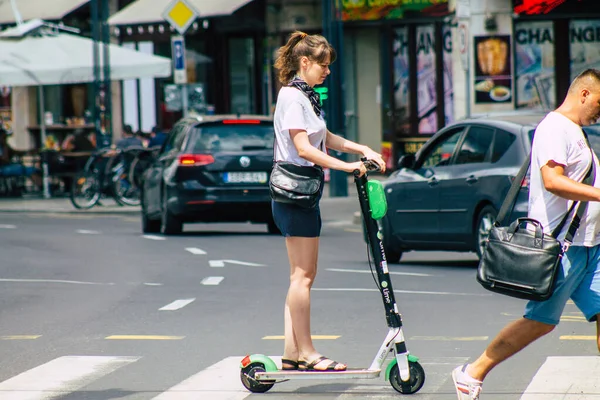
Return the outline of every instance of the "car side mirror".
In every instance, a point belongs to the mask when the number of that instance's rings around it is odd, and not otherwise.
[[[400,157],[398,163],[398,167],[399,169],[403,168],[407,168],[412,169],[414,166],[416,159],[414,154],[407,154]]]

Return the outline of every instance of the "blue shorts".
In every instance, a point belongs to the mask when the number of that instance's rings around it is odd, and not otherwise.
[[[319,237],[322,224],[319,206],[312,209],[303,208],[295,205],[272,201],[272,212],[274,221],[276,225],[284,237]]]
[[[20,164],[7,164],[9,165],[0,166],[0,176],[12,177],[25,176],[29,177],[39,171],[33,167],[27,167]]]
[[[571,246],[563,256],[555,290],[551,298],[542,302],[531,301],[526,305],[524,317],[528,319],[552,325],[557,325],[567,301],[571,298],[589,322],[594,321],[600,312],[600,246],[591,247]]]

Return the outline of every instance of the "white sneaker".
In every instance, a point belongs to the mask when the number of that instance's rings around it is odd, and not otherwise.
[[[470,376],[465,372],[468,364],[455,368],[452,372],[452,376],[456,390],[458,400],[479,400],[479,396],[481,392],[482,386],[482,382],[475,379]]]

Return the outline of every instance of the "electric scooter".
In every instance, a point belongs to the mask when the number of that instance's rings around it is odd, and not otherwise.
[[[277,383],[300,379],[305,380],[374,379],[380,376],[383,365],[389,354],[393,353],[394,357],[385,369],[385,378],[398,393],[405,394],[414,394],[421,389],[425,381],[425,372],[415,356],[410,354],[407,348],[402,330],[402,319],[396,303],[377,221],[382,219],[388,210],[383,186],[380,181],[368,179],[368,174],[359,177],[359,170],[354,170],[354,179],[357,189],[361,211],[366,229],[368,244],[375,263],[378,290],[380,290],[385,310],[386,319],[389,330],[371,365],[366,369],[348,369],[344,371],[303,371],[299,370],[287,371],[279,370],[271,358],[261,354],[248,355],[242,359],[240,377],[245,388],[254,393],[265,393]],[[363,157],[361,160],[369,171],[379,171],[379,165]],[[373,271],[370,258],[369,265]]]

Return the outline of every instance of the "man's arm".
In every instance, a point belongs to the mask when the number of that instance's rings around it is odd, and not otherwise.
[[[600,189],[598,188],[575,181],[567,177],[564,173],[564,166],[551,160],[541,168],[541,174],[544,186],[546,190],[556,195],[570,200],[579,201],[600,201]]]

